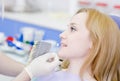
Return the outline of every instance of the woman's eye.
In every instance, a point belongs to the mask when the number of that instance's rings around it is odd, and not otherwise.
[[[70,27],[71,32],[77,31],[76,30],[76,28],[74,27]]]

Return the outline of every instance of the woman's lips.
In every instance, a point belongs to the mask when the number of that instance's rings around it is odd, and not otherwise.
[[[61,43],[61,47],[67,47],[67,44]]]

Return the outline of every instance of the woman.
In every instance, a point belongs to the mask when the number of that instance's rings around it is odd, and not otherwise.
[[[120,37],[119,29],[116,23],[108,16],[94,9],[88,8],[84,8],[82,9],[81,9],[73,16],[68,25],[68,29],[61,34],[60,35],[61,41],[61,45],[60,49],[58,53],[59,58],[62,58],[64,61],[61,67],[65,69],[65,70],[51,73],[53,74],[48,75],[44,75],[39,77],[37,81],[120,81],[120,49],[119,51],[120,45],[120,40],[119,35]],[[25,77],[23,78],[28,78],[27,72]],[[24,76],[22,75],[22,73],[20,77]]]
[[[71,25],[69,29],[75,33],[71,32],[71,34],[70,36],[70,32],[69,30],[61,34],[62,41],[62,46],[63,46],[59,52],[59,56],[68,59],[70,63],[68,69],[69,72],[72,71],[71,73],[77,72],[76,73],[76,74],[80,74],[81,77],[83,77],[83,81],[116,81],[120,81],[120,55],[119,46],[120,48],[119,30],[117,26],[111,18],[104,14],[97,11],[93,9],[82,9],[77,12],[77,13],[73,18],[71,21],[71,23],[78,23],[74,25]],[[90,33],[86,36],[86,34],[82,31],[82,27],[86,27],[89,32]],[[79,36],[72,36],[77,32],[81,31],[80,32]],[[79,14],[83,14],[84,13],[88,16],[81,15]],[[67,46],[71,47],[71,49],[66,49],[68,48]],[[85,37],[90,38],[85,40],[84,40],[85,38]],[[80,59],[76,61],[76,58]],[[72,39],[74,41],[69,41]],[[89,77],[88,80],[86,80],[87,78],[88,77]],[[85,50],[84,47],[87,47]],[[74,48],[74,53],[73,52],[72,48],[73,50]],[[81,38],[80,37],[80,35],[82,35]],[[73,46],[73,44],[75,45],[77,46]],[[80,25],[83,24],[84,22],[84,25]],[[76,39],[74,38],[73,37],[76,37]],[[88,74],[88,76],[85,75]],[[86,19],[85,21],[84,18]],[[83,41],[81,42],[82,39]],[[90,41],[85,41],[88,40]],[[64,62],[67,63],[69,62]],[[78,62],[80,63],[76,63],[77,62]],[[76,68],[77,67],[78,67],[78,69]],[[86,18],[84,17],[88,17]],[[76,22],[75,20],[76,18]],[[78,39],[79,37],[80,39]],[[81,51],[82,49],[82,53]],[[84,53],[83,51],[84,49]],[[73,54],[71,54],[72,52]],[[64,65],[66,65],[65,63]],[[75,55],[76,54],[78,55]],[[75,70],[76,69],[76,72]],[[91,80],[92,79],[94,80]],[[75,65],[76,64],[76,66]]]

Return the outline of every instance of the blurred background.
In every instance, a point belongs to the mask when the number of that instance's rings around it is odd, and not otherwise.
[[[114,14],[120,16],[120,0],[0,0],[0,51],[4,52],[4,54],[5,54],[19,62],[26,64],[26,63],[28,59],[29,53],[34,43],[34,41],[44,41],[49,43],[52,45],[50,51],[55,52],[58,50],[60,41],[59,36],[60,33],[65,30],[69,21],[69,20],[72,16],[78,9],[88,7],[97,9],[104,13],[109,14]],[[12,80],[12,77],[8,77],[6,76],[0,75],[0,81],[8,81]]]

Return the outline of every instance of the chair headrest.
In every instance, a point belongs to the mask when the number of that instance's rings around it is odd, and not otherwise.
[[[120,30],[120,17],[115,15],[110,15],[111,18],[115,21],[119,28]]]

